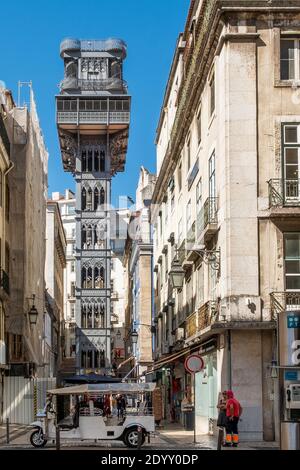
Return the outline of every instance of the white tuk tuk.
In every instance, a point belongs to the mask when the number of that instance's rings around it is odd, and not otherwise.
[[[57,430],[59,431],[61,440],[76,440],[80,441],[87,440],[122,440],[126,446],[134,448],[144,443],[146,436],[150,439],[150,434],[155,432],[155,422],[152,409],[152,393],[156,386],[155,383],[108,383],[106,384],[86,384],[55,389],[47,391],[47,402],[42,413],[37,413],[37,420],[29,425],[35,428],[30,437],[31,444],[35,447],[42,447],[46,445],[47,441],[56,439]],[[66,410],[62,419],[58,417],[57,406],[58,397],[64,396],[64,406]]]

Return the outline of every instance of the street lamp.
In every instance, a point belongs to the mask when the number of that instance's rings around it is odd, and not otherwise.
[[[183,285],[185,274],[185,272],[181,265],[180,261],[176,258],[172,263],[171,269],[169,273],[169,276],[171,284],[174,289],[180,289],[184,286]]]
[[[136,345],[138,340],[138,334],[136,330],[134,330],[131,332],[131,336],[132,344],[135,345]]]
[[[29,319],[30,323],[30,325],[36,325],[38,316],[38,312],[35,306],[35,294],[33,294],[31,300],[32,298],[32,306],[28,312]]]

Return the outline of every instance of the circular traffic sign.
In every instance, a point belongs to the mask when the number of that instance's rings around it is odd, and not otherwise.
[[[186,358],[184,365],[186,370],[190,373],[192,374],[200,371],[203,370],[204,366],[204,361],[202,357],[197,354],[192,354]]]

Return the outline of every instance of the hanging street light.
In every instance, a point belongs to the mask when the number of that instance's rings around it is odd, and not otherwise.
[[[169,273],[169,278],[173,289],[180,289],[184,286],[183,285],[185,274],[185,272],[181,265],[180,261],[176,258],[172,263],[170,272]]]
[[[30,325],[36,325],[38,316],[38,312],[35,306],[35,294],[33,294],[32,297],[32,302],[33,300],[32,306],[28,312],[29,319]]]

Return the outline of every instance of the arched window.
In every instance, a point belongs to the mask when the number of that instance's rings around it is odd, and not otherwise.
[[[99,204],[99,189],[97,186],[94,191],[94,210],[95,212],[98,208]]]
[[[92,269],[90,266],[87,270],[87,280],[86,284],[88,289],[94,288],[93,287],[93,274]]]
[[[95,149],[94,154],[94,168],[95,172],[99,172],[100,162],[99,154],[99,150]]]
[[[102,151],[100,151],[100,172],[105,172],[105,153],[102,149]]]
[[[82,267],[81,274],[81,282],[82,288],[86,288],[87,272],[86,267]]]
[[[95,350],[94,353],[94,368],[99,368],[100,366],[100,354],[98,350]]]
[[[94,288],[97,289],[103,289],[105,284],[105,271],[103,266],[99,267],[100,266],[95,266],[94,271]]]
[[[88,225],[86,229],[86,249],[92,249],[93,247],[93,234],[92,225]]]
[[[100,352],[100,367],[103,368],[105,367],[105,351],[103,350],[101,351]]]
[[[105,192],[103,186],[100,191],[100,205],[104,205],[105,203]]]
[[[93,328],[93,312],[92,305],[88,305],[87,314],[87,328]]]
[[[86,306],[84,305],[82,306],[81,315],[81,325],[83,329],[87,328],[87,315]]]
[[[87,249],[86,246],[87,248],[86,242],[87,236],[86,238],[87,232],[86,234],[87,228],[88,227],[84,226],[82,227],[81,238],[81,245],[82,249]]]
[[[90,150],[88,150],[88,159],[87,163],[88,171],[91,172],[93,171],[93,152],[90,148]]]
[[[92,190],[90,187],[87,192],[86,203],[86,210],[91,211],[92,209],[92,198],[93,200],[92,194]]]
[[[87,203],[86,198],[87,200],[86,195],[86,190],[84,187],[82,190],[81,205],[81,207],[82,211],[86,210],[86,201]]]
[[[86,154],[86,150],[83,150],[82,153],[82,157],[81,161],[82,165],[82,172],[86,172],[87,170],[87,163]]]

